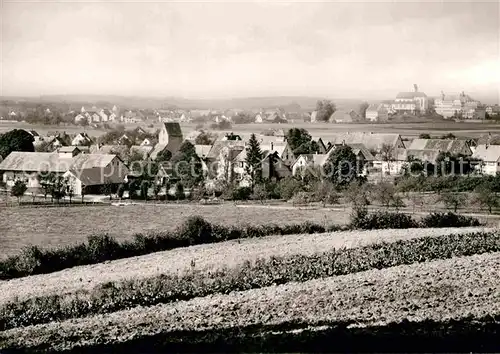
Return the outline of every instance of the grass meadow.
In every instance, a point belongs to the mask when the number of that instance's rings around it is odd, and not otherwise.
[[[120,240],[127,239],[136,233],[146,233],[158,230],[172,230],[192,215],[199,215],[209,221],[225,225],[235,225],[250,224],[255,225],[275,223],[281,225],[309,221],[317,223],[338,224],[343,224],[348,221],[349,213],[339,210],[284,207],[266,207],[258,206],[239,207],[231,203],[215,205],[176,204],[142,204],[123,206],[100,205],[81,207],[56,207],[28,208],[20,207],[0,208],[3,221],[0,225],[0,247],[3,251],[1,257],[5,257],[16,253],[23,247],[29,244],[45,247],[61,246],[83,241],[91,234],[100,233],[107,233]]]

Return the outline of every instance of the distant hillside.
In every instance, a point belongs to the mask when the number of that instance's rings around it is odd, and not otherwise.
[[[4,100],[25,101],[42,103],[59,102],[64,102],[73,106],[90,106],[95,105],[100,107],[117,105],[123,108],[138,109],[172,108],[189,109],[228,109],[235,108],[248,110],[263,109],[270,109],[279,107],[283,107],[286,111],[309,111],[314,109],[317,101],[324,98],[318,97],[286,96],[278,97],[258,97],[223,99],[190,99],[175,97],[134,97],[103,95],[49,95],[37,97],[1,97],[0,99]],[[336,104],[339,109],[357,109],[362,101],[354,99],[341,99],[329,98]]]

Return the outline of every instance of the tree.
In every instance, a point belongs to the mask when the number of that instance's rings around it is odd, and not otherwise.
[[[364,103],[360,104],[359,110],[360,116],[364,119],[366,119],[366,112],[369,105],[367,102],[362,102]]]
[[[262,169],[261,165],[262,159],[262,152],[260,148],[260,145],[256,138],[255,134],[252,134],[249,140],[249,146],[247,147],[245,163],[245,172],[249,175],[251,180],[252,188],[253,189],[255,184],[259,182],[262,178]]]
[[[145,200],[149,199],[148,198],[148,192],[150,183],[149,180],[143,179],[140,184],[140,190],[141,198]]]
[[[493,186],[489,183],[484,183],[480,185],[475,189],[475,196],[474,201],[479,204],[481,208],[487,207],[490,214],[492,213],[492,208],[496,208],[500,205],[500,201],[498,195],[494,191]]]
[[[292,198],[293,196],[299,192],[304,190],[304,188],[302,182],[293,177],[287,177],[279,181],[279,186],[278,186],[281,198],[288,200]]]
[[[408,155],[406,163],[402,166],[403,174],[403,176],[409,177],[410,176],[420,176],[425,172],[429,172],[425,169],[429,167],[428,163],[424,164],[420,159],[416,158],[415,159],[412,155]]]
[[[34,146],[33,144],[34,140],[33,136],[26,131],[22,129],[15,129],[4,134],[0,135],[0,156],[5,159],[11,152],[16,151],[30,152],[34,152]]]
[[[358,161],[350,146],[344,145],[336,148],[329,156],[323,168],[324,175],[333,183],[336,185],[343,185],[348,184],[355,180],[358,176],[358,172],[362,166],[358,166]]]
[[[51,145],[50,143],[46,141],[43,141],[35,147],[35,151],[38,152],[51,152]]]
[[[125,189],[125,185],[126,184],[122,183],[118,186],[117,193],[118,198],[122,199]]]
[[[373,189],[373,198],[378,201],[384,206],[387,207],[391,206],[396,199],[396,193],[393,183],[382,182],[375,185]]]
[[[21,197],[24,195],[27,190],[27,186],[25,182],[20,180],[16,180],[14,184],[11,189],[11,195],[18,198],[18,203],[20,204]]]
[[[348,203],[352,204],[353,208],[364,208],[370,204],[370,198],[369,191],[366,184],[364,185],[359,184],[356,180],[355,182],[350,183],[348,187],[344,191],[344,197]]]
[[[389,171],[391,167],[391,163],[395,161],[395,151],[394,146],[393,146],[389,144],[382,144],[381,150],[380,151],[380,155],[383,161],[387,162],[388,163]]]
[[[187,141],[184,141],[171,160],[173,164],[175,172],[182,182],[183,187],[191,188],[199,184],[204,181],[203,167],[201,161],[196,152],[194,145]]]
[[[159,163],[160,162],[166,162],[170,161],[172,157],[172,153],[169,150],[165,149],[164,150],[157,154],[157,156],[155,160],[155,162]]]
[[[153,187],[153,191],[155,198],[155,200],[158,200],[158,197],[160,192],[162,188],[162,187],[161,183],[154,183]]]
[[[314,194],[316,200],[322,202],[324,208],[328,204],[334,204],[338,203],[339,198],[334,186],[333,183],[327,180],[323,180],[321,181],[317,181],[313,186],[312,191]]]
[[[419,139],[431,139],[431,136],[427,133],[422,133],[419,135]]]
[[[317,115],[316,117],[317,121],[321,121],[325,122],[329,121],[330,116],[336,111],[336,106],[332,101],[328,100],[318,100],[316,106]]]
[[[232,119],[235,124],[249,124],[254,122],[255,120],[253,115],[247,113],[241,112],[232,118]]]
[[[57,199],[56,200],[58,204],[60,201],[66,194],[68,184],[68,180],[63,177],[62,175],[58,175],[51,173],[50,182],[51,187],[50,188],[50,193],[53,199]]]
[[[260,200],[260,201],[263,205],[263,201],[268,197],[268,193],[264,184],[259,184],[255,186],[254,187],[252,195],[253,199],[255,199]]]
[[[302,154],[308,154],[317,152],[317,143],[316,146],[313,143],[312,138],[308,131],[302,128],[292,128],[287,131],[286,138],[290,148],[296,157]]]
[[[113,184],[108,181],[105,181],[103,185],[101,187],[101,193],[110,197],[109,198],[111,201],[112,199]]]
[[[457,137],[453,134],[451,133],[447,133],[449,134],[443,135],[439,138],[441,139],[448,140],[455,140],[456,138]]]
[[[195,140],[195,144],[200,145],[213,145],[216,139],[216,137],[215,135],[210,133],[210,132],[201,131],[201,133],[197,136]]]
[[[66,193],[69,198],[69,202],[70,204],[72,203],[72,199],[74,195],[74,188],[72,184],[68,181]]]
[[[144,154],[136,150],[131,150],[129,152],[127,160],[129,165],[135,162],[145,161],[144,160],[145,157]]]
[[[466,201],[466,199],[464,195],[460,193],[444,192],[445,193],[441,193],[439,200],[440,201],[444,203],[445,207],[449,209],[453,209],[454,212],[458,212],[457,211],[459,207],[464,205]]]
[[[178,182],[175,187],[175,196],[177,200],[181,200],[185,199],[185,195],[184,188],[183,184],[180,182]]]

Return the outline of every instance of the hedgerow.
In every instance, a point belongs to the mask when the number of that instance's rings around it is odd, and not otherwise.
[[[420,221],[422,227],[436,228],[445,227],[459,227],[476,226],[480,226],[479,220],[473,217],[465,216],[449,212],[447,213],[432,213],[423,217]]]
[[[12,279],[32,275],[49,273],[72,267],[99,263],[112,260],[136,256],[183,247],[200,244],[220,242],[235,239],[262,237],[270,235],[281,235],[305,233],[318,233],[341,230],[343,227],[336,225],[326,226],[309,222],[288,225],[232,226],[228,227],[210,223],[197,215],[189,218],[179,227],[175,231],[147,234],[136,234],[131,241],[118,242],[112,237],[106,234],[89,236],[87,242],[61,248],[45,249],[35,246],[28,246],[21,250],[20,254],[8,258],[0,262],[0,279]]]
[[[452,212],[442,213],[432,213],[424,217],[418,221],[411,216],[407,214],[395,212],[383,211],[379,211],[369,214],[365,208],[356,208],[351,216],[351,221],[350,226],[354,229],[361,229],[365,230],[372,229],[396,229],[419,228],[431,228],[454,227],[465,227],[480,226],[481,224],[477,218],[460,215]]]
[[[500,233],[491,232],[487,233],[471,233],[422,238],[390,243],[373,244],[357,248],[332,250],[311,255],[297,255],[259,259],[253,263],[247,262],[233,269],[223,268],[207,273],[193,269],[182,275],[162,275],[144,279],[110,282],[97,287],[92,290],[81,290],[71,294],[53,295],[34,298],[23,301],[14,301],[7,303],[0,308],[0,330],[55,321],[101,313],[108,313],[138,306],[148,306],[216,294],[224,294],[291,282],[303,282],[308,280],[352,273],[369,270],[441,259],[500,251]]]
[[[435,214],[423,223],[416,222],[407,214],[384,212],[377,212],[373,214],[362,213],[357,215],[356,219],[352,219],[349,226],[325,225],[308,222],[287,225],[233,226],[229,227],[210,223],[199,216],[189,217],[186,222],[174,231],[148,234],[136,234],[131,241],[118,242],[112,237],[106,234],[90,236],[87,242],[61,248],[45,249],[35,246],[29,246],[23,249],[18,255],[12,256],[0,262],[0,279],[10,279],[39,274],[44,274],[78,266],[98,263],[194,245],[220,242],[237,239],[260,237],[272,235],[307,234],[337,231],[344,229],[373,229],[396,228],[425,227],[454,227],[477,226],[481,223],[476,219],[465,217],[451,213],[443,214]]]

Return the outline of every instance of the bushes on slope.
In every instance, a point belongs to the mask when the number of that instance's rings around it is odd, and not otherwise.
[[[463,227],[480,226],[481,224],[477,218],[460,215],[451,212],[443,213],[432,213],[424,217],[420,221],[416,221],[411,215],[396,212],[380,211],[370,214],[367,212],[366,208],[355,208],[351,216],[351,228],[356,229],[395,229],[418,228],[430,228],[453,227]]]
[[[137,234],[132,241],[118,242],[112,237],[106,234],[89,236],[88,242],[66,247],[50,249],[42,249],[36,246],[30,246],[23,249],[19,255],[12,256],[0,262],[0,279],[9,279],[38,274],[43,274],[77,266],[99,263],[106,261],[136,256],[183,247],[200,244],[211,243],[243,238],[262,237],[275,234],[280,235],[303,233],[317,233],[341,230],[340,226],[333,225],[326,227],[322,225],[309,222],[281,226],[275,225],[229,227],[213,224],[198,216],[187,218],[185,223],[172,232],[164,232],[147,235]]]

